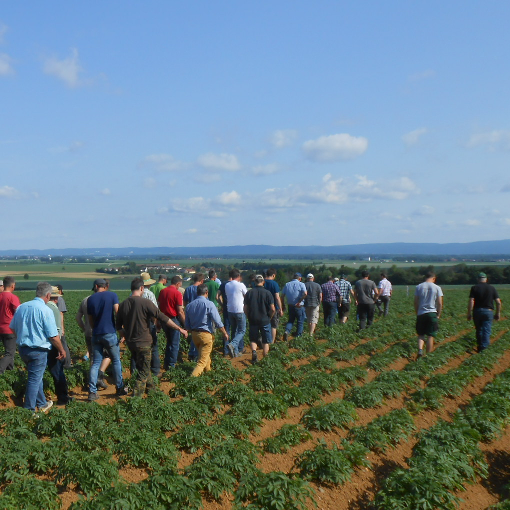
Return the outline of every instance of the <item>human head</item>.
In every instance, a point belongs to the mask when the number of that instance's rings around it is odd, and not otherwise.
[[[302,277],[301,273],[297,272],[293,275],[294,280],[295,279],[300,280],[302,279]]]
[[[385,273],[381,272],[380,275],[382,279],[387,278],[387,275]]]
[[[229,273],[229,275],[232,279],[233,280],[240,278],[240,272],[239,270],[234,268]]]
[[[204,274],[202,273],[195,273],[193,277],[193,280],[194,284],[198,284],[204,281]]]
[[[104,279],[99,278],[94,281],[92,289],[95,292],[97,292],[99,288],[104,288],[105,290],[108,286],[107,283],[108,282]]]
[[[482,272],[481,271],[478,275],[478,278],[479,282],[483,282],[482,283],[487,281],[487,277],[486,273]],[[5,280],[3,281],[5,282]],[[3,284],[5,285],[5,283]]]
[[[3,284],[4,290],[7,290],[11,288],[11,286],[14,291],[15,286],[15,282],[16,284],[14,277],[10,276],[6,276],[3,280]]]
[[[176,275],[172,277],[171,281],[171,285],[178,286],[181,284],[182,284],[182,279],[180,276]]]
[[[308,273],[307,275],[307,279],[310,281],[313,281],[314,279],[314,275],[312,273]]]
[[[334,277],[332,275],[328,277],[328,281],[334,281]]]
[[[52,286],[50,297],[50,300],[56,303],[61,295],[58,286]]]
[[[270,279],[270,278],[275,277],[277,272],[276,271],[274,268],[268,268],[266,272],[266,277]]]
[[[159,283],[163,283],[166,284],[167,280],[167,276],[163,275],[159,275],[158,280]]]
[[[431,280],[436,278],[436,274],[432,271],[428,271],[425,275],[425,280]]]
[[[208,274],[210,280],[211,279],[213,280],[216,279],[217,274],[216,274],[215,270],[210,270]]]
[[[257,286],[263,286],[264,284],[264,279],[263,275],[259,274],[256,274],[258,275],[255,275],[254,280]]]
[[[153,284],[156,283],[156,280],[152,279],[150,273],[146,272],[142,272],[140,276],[143,280],[144,284],[144,286],[148,286]]]
[[[370,276],[369,271],[364,270],[361,274],[362,278],[368,278]]]
[[[131,290],[132,292],[136,291],[141,290],[141,287],[144,287],[144,281],[142,277],[137,277],[133,279],[131,283]]]
[[[202,283],[203,284],[198,285],[197,288],[197,296],[207,296],[208,294],[208,289],[207,285]]]
[[[63,288],[64,287],[60,284],[57,284],[56,286],[58,290],[60,295],[64,295]]]
[[[49,294],[53,293],[52,292],[52,286],[47,282],[40,282],[37,284],[36,291],[36,297],[43,298],[43,299],[47,297],[47,295],[49,300]]]

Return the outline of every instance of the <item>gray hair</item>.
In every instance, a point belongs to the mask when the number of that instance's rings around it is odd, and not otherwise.
[[[52,286],[47,282],[39,282],[36,289],[36,297],[40,297],[41,298],[52,292]]]

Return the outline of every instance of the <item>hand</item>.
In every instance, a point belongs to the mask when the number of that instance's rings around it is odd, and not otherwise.
[[[122,344],[125,342],[125,337],[123,336],[121,337],[120,338],[119,343]]]
[[[499,319],[500,321],[500,314],[498,313],[497,312],[494,316],[494,320],[498,321]]]
[[[62,349],[60,350],[58,350],[59,355],[55,358],[58,360],[62,360],[65,359],[66,355],[65,351]]]
[[[224,336],[224,339],[227,343],[229,340],[229,336],[227,332]]]
[[[284,313],[282,309],[281,308],[278,312],[281,318],[284,314]]]
[[[471,314],[469,312],[467,315],[467,319],[469,322],[472,318]]]
[[[181,333],[184,337],[185,338],[189,337],[188,336],[188,331],[184,329],[181,328],[180,331]]]

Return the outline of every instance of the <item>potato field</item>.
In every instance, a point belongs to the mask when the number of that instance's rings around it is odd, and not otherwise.
[[[81,360],[87,348],[74,317],[86,292],[66,292],[66,334],[75,366],[65,372],[76,399],[66,407],[53,406],[48,414],[35,417],[21,406],[27,372],[18,356],[15,369],[0,376],[0,509],[146,510],[151,509],[264,509],[268,510],[341,509],[510,509],[510,322],[504,317],[510,291],[499,290],[503,303],[503,320],[494,323],[491,347],[479,355],[475,351],[474,327],[466,319],[468,289],[445,290],[444,307],[435,352],[417,360],[412,290],[395,289],[387,318],[377,318],[372,328],[357,334],[354,309],[347,324],[325,329],[320,321],[314,340],[308,336],[274,344],[268,357],[251,366],[251,352],[233,360],[223,357],[219,335],[213,359],[213,370],[196,379],[189,377],[194,364],[185,362],[163,375],[156,389],[141,399],[128,397],[116,398],[113,384],[100,393],[98,402],[86,402],[89,363]],[[47,371],[45,380],[48,395],[55,399],[52,379]],[[129,381],[129,352],[123,354],[124,378]],[[34,297],[29,292],[19,294],[22,302]],[[161,354],[165,344],[163,333],[159,335]],[[281,320],[279,338],[285,324]]]

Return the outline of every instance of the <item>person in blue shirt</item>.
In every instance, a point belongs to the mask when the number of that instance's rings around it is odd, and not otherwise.
[[[194,301],[197,297],[197,290],[198,286],[204,283],[205,277],[203,273],[196,273],[193,277],[193,284],[187,287],[184,292],[183,297],[183,305],[186,310],[187,305]],[[198,357],[198,350],[194,344],[193,339],[191,339],[188,354],[188,361],[196,361]]]
[[[65,352],[59,337],[57,327],[53,313],[47,305],[52,292],[52,286],[46,282],[38,282],[35,299],[22,304],[18,307],[9,326],[16,333],[16,341],[20,355],[27,367],[28,375],[23,407],[35,411],[36,406],[40,412],[46,413],[53,405],[53,401],[47,401],[43,389],[43,377],[48,361],[48,355],[53,345],[58,352],[56,358],[62,361],[65,357]]]
[[[196,366],[191,375],[194,377],[201,375],[203,371],[211,371],[211,360],[210,356],[212,351],[214,341],[213,330],[213,323],[222,333],[226,342],[229,339],[228,334],[224,327],[216,306],[208,298],[208,288],[206,284],[197,285],[197,298],[190,303],[186,308],[185,327],[191,334],[193,342],[198,350],[198,361]]]
[[[297,319],[296,337],[302,336],[305,317],[304,299],[307,295],[306,288],[302,281],[302,275],[299,273],[295,273],[292,281],[286,283],[282,291],[282,310],[285,310],[285,297],[287,300],[289,312],[288,322],[284,333],[283,340],[286,341],[291,331],[293,324]]]

